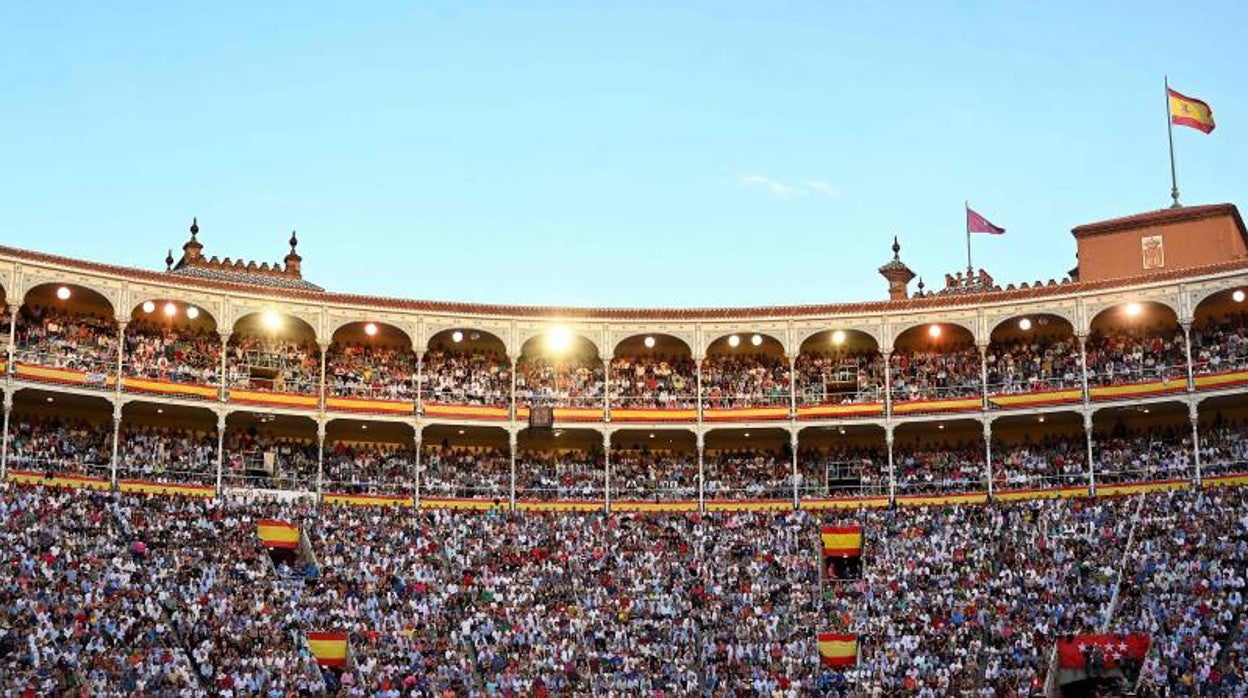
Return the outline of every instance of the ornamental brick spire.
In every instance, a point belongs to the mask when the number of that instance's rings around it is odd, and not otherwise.
[[[877,270],[889,283],[889,299],[894,301],[899,300],[906,300],[908,296],[908,283],[915,278],[916,274],[904,263],[899,259],[900,245],[896,235],[892,246],[893,258]]]

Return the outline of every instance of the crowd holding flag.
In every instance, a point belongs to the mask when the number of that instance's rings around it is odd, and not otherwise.
[[[819,633],[818,638],[818,647],[821,661],[825,666],[841,668],[852,667],[857,664],[858,654],[858,639],[856,634],[834,633]]]
[[[278,548],[293,549],[299,546],[300,536],[299,529],[288,522],[270,519],[263,519],[256,522],[257,534],[265,548]]]
[[[307,632],[306,638],[309,649],[318,664],[325,667],[346,667],[348,651],[348,634],[344,632]]]

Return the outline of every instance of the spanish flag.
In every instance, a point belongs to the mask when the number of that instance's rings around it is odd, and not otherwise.
[[[1172,89],[1167,87],[1171,122],[1176,125],[1187,126],[1208,134],[1215,129],[1215,124],[1211,108],[1206,102],[1186,96]]]
[[[300,540],[300,534],[298,529],[288,522],[277,520],[266,519],[257,521],[257,533],[263,545],[268,548],[297,548]]]
[[[307,632],[306,638],[309,649],[319,665],[329,667],[342,667],[346,665],[348,646],[348,634],[343,632]]]
[[[855,557],[861,555],[862,541],[861,527],[856,525],[849,526],[824,526],[821,533],[823,548],[823,556]]]
[[[818,636],[818,645],[821,661],[825,666],[838,667],[851,667],[856,665],[857,661],[858,647],[857,636],[853,634],[821,633]]]

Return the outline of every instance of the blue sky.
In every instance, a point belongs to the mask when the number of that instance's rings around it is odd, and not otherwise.
[[[1243,202],[1248,185],[1248,46],[1244,3],[645,3],[340,3],[273,3],[10,5],[0,23],[0,243],[127,265],[161,269],[166,248],[184,243],[190,216],[199,216],[206,253],[273,261],[282,257],[291,227],[299,230],[306,277],[332,290],[433,299],[545,304],[633,306],[753,305],[879,299],[887,294],[875,268],[888,259],[893,234],[901,237],[904,259],[931,284],[965,265],[962,200],[1010,231],[1003,237],[976,236],[976,262],[1007,283],[1059,277],[1074,265],[1073,225],[1166,206],[1169,192],[1162,79],[1212,104],[1219,126],[1211,136],[1176,128],[1180,185],[1185,203]]]

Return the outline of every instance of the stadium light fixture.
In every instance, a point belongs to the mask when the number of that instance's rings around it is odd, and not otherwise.
[[[1242,303],[1245,299],[1245,292],[1241,289],[1236,289],[1232,294],[1232,300],[1237,303]]]
[[[754,334],[751,338],[751,344],[756,347],[761,345],[763,341],[762,336],[758,334]]]
[[[60,300],[64,301],[69,299],[71,296],[71,290],[66,286],[60,286],[56,292],[56,297]]]
[[[1022,318],[1018,324],[1019,328],[1023,331],[1029,331],[1032,327],[1032,321],[1028,318]]]
[[[281,315],[273,309],[264,311],[262,315],[262,323],[264,327],[270,330],[276,330],[281,327],[282,321]]]
[[[1041,423],[1043,423],[1046,421],[1046,417],[1044,415],[1040,415],[1037,420]]]
[[[831,335],[831,340],[833,344],[838,346],[844,344],[846,339],[846,335],[845,331],[841,330],[835,330]]]
[[[573,340],[573,333],[565,326],[558,325],[551,328],[548,332],[546,338],[547,348],[557,353],[563,353],[571,348]]]
[[[54,402],[54,397],[50,396],[49,395],[46,399],[47,402],[50,403]]]
[[[142,308],[143,312],[149,314],[155,311],[156,306],[154,301],[148,300],[142,304]]]
[[[936,339],[940,337],[942,333],[942,327],[938,324],[931,324],[928,328],[928,334],[932,339]]]
[[[464,338],[463,332],[458,330],[457,330],[452,333],[451,338],[454,343],[460,343]]]
[[[645,348],[651,349],[655,347],[656,341],[653,336],[646,336],[643,341]]]
[[[457,433],[460,435],[461,435],[465,434],[465,430],[463,429],[458,429]]]
[[[165,316],[169,317],[173,317],[177,312],[177,306],[172,302],[167,302],[163,307],[163,312]]]
[[[371,337],[376,335],[378,331],[378,327],[375,323],[369,322],[364,327],[365,334]]]
[[[734,334],[729,336],[727,342],[730,347],[735,348],[739,346],[741,340],[739,336]]]
[[[1143,311],[1143,306],[1137,302],[1130,302],[1125,305],[1124,311],[1127,316],[1133,318],[1140,316]]]
[[[748,432],[746,432],[743,434],[745,439],[750,437],[750,433]]]
[[[193,320],[198,318],[200,313],[199,309],[194,306],[188,306],[186,310],[186,314],[189,319]]]

